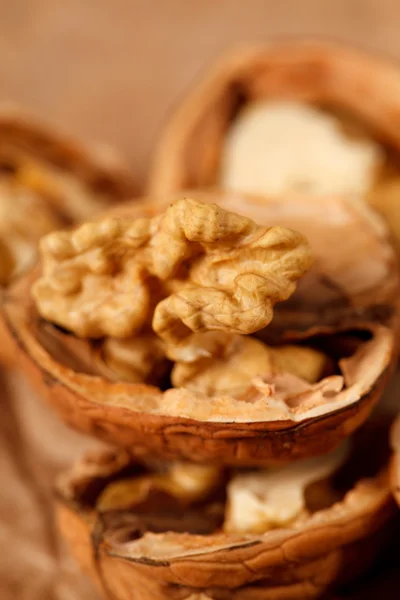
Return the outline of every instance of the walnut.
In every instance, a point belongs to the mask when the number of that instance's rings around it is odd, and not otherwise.
[[[16,108],[2,105],[0,109],[0,285],[8,285],[12,279],[30,266],[36,258],[37,244],[40,238],[47,233],[80,219],[91,216],[117,199],[121,200],[132,195],[134,188],[130,179],[112,155],[112,151],[101,157],[99,147],[81,148],[77,142],[40,123],[29,115],[25,115]]]
[[[150,382],[154,384],[158,381],[162,382],[163,377],[167,374],[169,362],[166,357],[164,344],[159,338],[152,333],[148,333],[132,338],[116,338],[108,337],[102,342],[100,354],[101,358],[114,374],[114,378],[134,382]]]
[[[337,195],[360,198],[365,204],[370,203],[383,215],[400,244],[400,218],[398,205],[400,132],[395,126],[400,109],[399,68],[392,62],[345,45],[324,41],[296,40],[272,44],[241,47],[221,58],[189,93],[173,116],[159,142],[148,189],[150,195],[169,194],[188,189],[220,188],[245,193],[258,194],[261,199],[271,195],[300,193],[317,196],[323,205],[331,204],[331,197]]]
[[[267,347],[261,342],[253,338],[228,334],[224,336],[219,333],[214,333],[215,343],[209,356],[205,356],[191,362],[176,362],[171,373],[171,380],[175,388],[183,387],[192,391],[199,391],[211,396],[223,394],[236,395],[242,393],[248,388],[251,381],[255,376],[273,372],[272,357]],[[197,345],[204,348],[203,344]]]
[[[150,306],[150,291],[144,283],[144,266],[136,256],[136,250],[144,247],[150,238],[150,221],[144,218],[134,221],[108,218],[97,222],[88,223],[73,231],[54,232],[41,241],[41,251],[43,259],[43,275],[35,284],[33,292],[38,308],[43,316],[83,337],[99,338],[105,335],[127,338],[133,335],[142,328],[147,319]]]
[[[274,466],[330,451],[367,419],[384,389],[395,356],[398,322],[396,308],[398,285],[395,256],[382,223],[340,199],[323,209],[315,197],[311,203],[307,197],[263,203],[242,196],[195,192],[195,197],[211,202],[218,198],[224,208],[233,205],[247,214],[262,215],[263,223],[280,223],[295,228],[297,221],[313,241],[317,260],[313,268],[314,280],[321,286],[298,289],[291,299],[275,309],[273,322],[257,334],[256,344],[271,344],[274,371],[261,373],[232,367],[236,359],[228,341],[242,335],[231,331],[212,330],[190,332],[183,344],[171,345],[152,330],[154,308],[171,295],[178,294],[191,285],[192,271],[213,256],[214,242],[187,242],[185,257],[181,263],[182,239],[170,244],[172,275],[158,262],[164,231],[182,231],[182,212],[171,210],[163,227],[164,216],[156,216],[169,200],[152,201],[148,199],[114,210],[106,219],[107,223],[133,224],[140,218],[148,242],[135,241],[138,248],[112,256],[113,243],[108,245],[104,260],[119,268],[134,255],[148,270],[144,278],[150,297],[146,318],[141,321],[139,330],[132,336],[129,326],[121,338],[102,334],[98,340],[72,335],[54,326],[39,315],[30,292],[33,283],[38,280],[46,283],[46,272],[35,270],[18,281],[3,302],[3,329],[8,333],[8,345],[19,357],[33,381],[71,425],[111,443],[121,445],[136,455],[246,466]],[[58,262],[47,256],[48,268],[57,274]],[[250,222],[235,217],[235,232]],[[293,320],[282,319],[281,311],[286,305]],[[281,338],[275,336],[277,318],[283,326]],[[172,369],[173,388],[163,367]],[[66,232],[67,254],[72,234]],[[320,350],[322,354],[314,354],[307,346]],[[220,389],[233,383],[236,389]],[[248,357],[242,351],[243,367]],[[89,260],[83,251],[85,268]],[[59,241],[63,253],[63,234]],[[268,365],[272,355],[266,351]],[[69,267],[67,259],[59,264]],[[127,245],[125,230],[121,235]]]
[[[95,338],[105,336],[132,337],[151,321],[153,330],[171,349],[169,355],[175,359],[179,353],[184,360],[191,360],[202,352],[196,346],[190,347],[191,332],[218,330],[239,333],[252,333],[268,325],[272,318],[274,303],[287,299],[295,291],[295,283],[312,265],[311,253],[304,237],[294,231],[279,227],[259,227],[249,219],[225,211],[217,206],[185,198],[172,204],[162,216],[135,220],[110,218],[86,224],[74,231],[53,233],[42,241],[43,276],[34,284],[33,291],[38,309],[43,317],[72,331],[79,336]]]
[[[62,207],[66,204],[69,213],[75,222],[90,218],[97,213],[107,208],[108,201],[107,194],[97,193],[93,193],[88,184],[71,173],[66,172],[54,166],[50,166],[40,161],[28,159],[23,161],[18,171],[18,180],[21,185],[30,190],[38,196],[47,199],[50,205],[54,207]]]
[[[291,372],[312,383],[318,381],[325,369],[328,361],[327,356],[321,352],[305,347],[290,345],[278,348],[269,347],[262,342],[253,338],[228,334],[224,336],[219,333],[214,333],[214,347],[209,350],[210,355],[202,357],[195,362],[176,362],[172,371],[171,380],[175,388],[183,387],[194,392],[201,392],[210,396],[221,395],[227,395],[238,396],[246,391],[254,378],[275,374],[279,372]],[[197,346],[205,348],[206,343],[210,348],[210,340],[206,339],[204,345],[197,341]]]
[[[216,205],[205,205],[191,200],[189,223],[185,235],[202,247],[202,252],[192,263],[186,283],[182,288],[159,303],[154,311],[153,330],[172,347],[171,357],[175,359],[190,360],[201,354],[201,350],[190,344],[190,332],[213,330],[228,331],[234,333],[250,334],[267,326],[273,318],[273,307],[275,303],[286,299],[295,291],[295,282],[311,267],[312,257],[305,238],[291,230],[279,227],[259,227],[249,219],[228,213]],[[181,354],[179,346],[183,343]]]
[[[223,188],[263,195],[271,195],[298,192],[319,195],[364,195],[370,188],[383,161],[383,153],[378,143],[365,137],[350,137],[343,129],[339,120],[335,116],[303,103],[294,101],[268,99],[248,104],[231,125],[224,143],[220,181]]]
[[[306,381],[312,384],[317,382],[329,369],[329,360],[326,354],[322,352],[306,346],[292,345],[289,344],[271,348],[275,368],[275,372],[289,372]]]
[[[305,492],[306,488],[310,483],[322,480],[332,475],[342,466],[349,454],[349,444],[345,441],[339,448],[326,455],[295,462],[285,467],[273,470],[264,470],[239,474],[233,477],[228,486],[228,502],[224,530],[230,532],[263,533],[268,530],[293,524],[307,516]]]
[[[165,507],[166,497],[179,505],[183,506],[198,502],[211,493],[219,484],[221,476],[221,469],[215,466],[198,465],[189,463],[175,463],[167,464],[163,472],[150,473],[140,476],[121,479],[109,484],[99,497],[96,504],[96,509],[101,512],[112,510],[135,509],[138,505],[149,501],[151,494],[155,495],[160,494]]]
[[[135,187],[119,156],[112,148],[101,144],[82,145],[76,140],[14,107],[4,106],[0,107],[0,167],[3,175],[36,197],[70,222],[79,221],[92,216],[116,201],[121,201],[134,196]]]
[[[76,557],[103,589],[118,590],[118,600],[129,600],[133,591],[147,600],[210,598],[217,600],[246,600],[250,598],[320,598],[334,587],[341,587],[371,567],[372,552],[376,557],[384,546],[396,512],[388,484],[388,473],[383,450],[387,439],[387,429],[378,434],[374,421],[351,441],[328,455],[291,465],[278,472],[253,471],[227,472],[217,488],[209,484],[209,475],[214,482],[215,467],[199,467],[194,477],[196,492],[174,503],[170,501],[171,493],[182,490],[181,483],[176,487],[169,483],[163,501],[156,502],[155,489],[148,482],[167,475],[172,466],[161,462],[151,467],[137,459],[123,466],[117,458],[121,450],[98,453],[97,464],[91,456],[89,478],[85,459],[64,475],[62,486],[57,486],[58,522]],[[364,461],[377,462],[368,479],[364,478]],[[341,471],[347,474],[339,490],[335,486],[336,474]],[[126,494],[128,481],[131,486],[131,499]],[[183,472],[191,472],[191,465],[186,465]],[[127,467],[131,474],[126,480]]]
[[[51,207],[42,201],[42,199],[16,182],[0,176],[0,244],[1,248],[0,265],[0,285],[7,285],[12,278],[31,265],[36,255],[36,247],[39,239],[47,233],[59,227],[62,222],[60,218]]]

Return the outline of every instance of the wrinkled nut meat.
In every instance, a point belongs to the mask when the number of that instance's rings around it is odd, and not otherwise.
[[[33,292],[37,307],[42,316],[82,337],[97,338],[104,336],[127,338],[136,335],[148,325],[167,345],[169,357],[192,361],[201,356],[202,348],[191,342],[192,332],[215,330],[249,334],[264,328],[272,320],[274,303],[288,298],[294,292],[296,280],[304,274],[311,265],[311,254],[305,238],[294,231],[278,227],[270,228],[258,226],[249,219],[227,212],[215,205],[209,205],[193,200],[183,199],[172,204],[162,216],[151,219],[121,220],[111,218],[86,224],[71,233],[61,232],[50,234],[41,243],[43,275],[34,285]],[[160,301],[154,306],[154,296]]]
[[[215,336],[215,343],[210,352],[209,356],[190,363],[176,362],[171,373],[171,381],[175,388],[183,387],[191,391],[203,393],[212,396],[222,394],[236,395],[246,392],[249,386],[249,382],[258,376],[263,376],[281,373],[290,373],[309,383],[316,383],[328,367],[328,357],[321,352],[307,347],[289,345],[275,348],[269,347],[260,341],[250,337],[230,335],[223,337],[218,332]],[[203,348],[210,347],[208,339],[208,344],[202,344]]]
[[[132,196],[134,188],[128,176],[109,152],[102,157],[97,148],[83,150],[73,141],[21,114],[15,109],[3,106],[0,110],[0,285],[7,285],[13,277],[31,265],[36,255],[37,242],[43,235],[68,223],[90,217],[113,201],[120,201]]]
[[[160,463],[156,468],[132,460],[122,451],[92,454],[60,478],[57,488],[59,526],[84,569],[95,579],[101,589],[112,589],[115,600],[129,600],[133,588],[139,600],[206,598],[217,600],[240,600],[272,598],[315,598],[352,579],[368,568],[387,538],[396,509],[389,489],[387,467],[387,426],[378,433],[370,423],[365,432],[360,431],[352,443],[346,443],[327,456],[294,463],[282,470],[236,471],[220,471],[215,467]],[[373,448],[370,443],[371,435],[375,438]]]
[[[137,510],[139,506],[149,501],[149,498],[153,495],[157,498],[163,497],[164,508],[170,500],[172,505],[183,507],[200,501],[209,495],[220,483],[221,472],[219,468],[187,463],[171,463],[166,466],[164,470],[158,473],[119,480],[108,485],[99,497],[96,506],[100,513],[111,509],[118,510],[133,508]]]
[[[397,325],[395,306],[399,291],[396,258],[380,219],[365,206],[337,198],[326,212],[316,198],[287,198],[267,202],[232,194],[194,193],[194,200],[170,204],[170,200],[151,202],[148,198],[111,211],[108,216],[69,233],[52,234],[43,241],[44,257],[43,271],[35,270],[14,285],[4,304],[3,318],[24,370],[67,423],[139,455],[204,462],[209,460],[229,465],[281,465],[296,459],[318,456],[333,449],[365,421],[380,396],[393,363]],[[160,305],[202,284],[201,303],[212,284],[228,298],[227,305],[236,309],[233,256],[241,277],[258,268],[257,277],[273,275],[265,289],[239,298],[250,302],[272,288],[275,300],[293,291],[293,281],[309,264],[310,252],[301,235],[293,233],[297,224],[309,240],[316,260],[289,300],[275,305],[273,321],[252,336],[243,334],[265,324],[263,315],[242,325],[240,311],[232,316],[232,330],[215,309],[202,313],[198,302],[196,321],[187,319],[191,304],[173,317],[179,329],[165,330],[154,317]],[[271,223],[275,232],[285,232],[279,252],[259,246],[268,238]],[[202,214],[220,217],[223,234],[217,222],[203,234]],[[262,222],[264,227],[231,213],[235,210]],[[185,206],[190,206],[195,220],[185,222]],[[140,275],[133,294],[129,274]],[[42,316],[38,314],[31,295],[32,283]],[[127,311],[118,311],[128,298]],[[147,300],[139,311],[140,299],[147,296]],[[273,316],[267,305],[267,321]],[[166,231],[171,242],[165,245]],[[279,262],[284,274],[277,272]]]
[[[168,375],[169,367],[169,362],[166,356],[165,346],[161,339],[154,334],[150,333],[140,335],[140,338],[115,338],[109,337],[105,338],[101,345],[101,350],[99,358],[99,364],[104,363],[109,369],[108,376],[113,379],[121,379],[133,382],[155,382],[162,381],[163,377]]]
[[[222,58],[183,103],[171,121],[159,145],[149,186],[149,194],[172,193],[182,189],[216,186],[240,192],[271,196],[290,193],[304,193],[318,196],[325,204],[334,194],[364,199],[383,214],[400,244],[400,172],[398,167],[400,148],[400,129],[396,126],[400,107],[399,67],[391,62],[336,43],[297,40],[258,47],[242,48],[230,55]]]

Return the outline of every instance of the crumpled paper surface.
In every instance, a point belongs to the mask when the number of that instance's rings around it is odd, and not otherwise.
[[[87,449],[97,444],[68,429],[58,419],[44,402],[38,399],[20,375],[2,370],[0,374],[1,386],[0,449],[0,469],[1,477],[0,502],[0,600],[98,600],[99,596],[90,583],[79,571],[78,567],[58,536],[53,520],[52,482],[59,471],[66,468]]]

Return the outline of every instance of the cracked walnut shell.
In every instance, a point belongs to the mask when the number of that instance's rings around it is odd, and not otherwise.
[[[366,433],[360,431],[352,442],[336,450],[330,455],[283,467],[281,481],[273,470],[239,472],[226,470],[218,476],[217,467],[178,465],[178,471],[190,479],[190,496],[184,483],[175,484],[174,465],[162,463],[151,465],[130,459],[126,453],[117,450],[90,455],[61,477],[57,486],[59,526],[84,570],[92,577],[103,592],[111,591],[115,600],[131,600],[133,589],[138,600],[188,599],[235,600],[277,598],[316,598],[353,579],[368,568],[385,543],[396,509],[388,486],[387,461],[387,428],[370,422]],[[244,503],[236,513],[237,520],[232,520],[232,502]],[[370,442],[371,434],[374,438],[373,450]]]
[[[133,195],[133,185],[128,176],[109,151],[104,157],[97,148],[81,148],[76,141],[63,136],[51,128],[41,124],[16,109],[0,106],[0,231],[1,253],[0,272],[2,285],[7,284],[11,276],[19,272],[32,262],[38,240],[46,233],[67,223],[87,218],[109,205],[111,201],[121,201]],[[6,261],[6,251],[9,256]]]
[[[397,331],[396,303],[398,284],[396,260],[385,230],[378,217],[364,207],[333,198],[328,213],[315,199],[304,197],[258,202],[252,198],[237,195],[197,193],[201,201],[217,202],[222,208],[255,217],[258,222],[297,228],[308,236],[315,258],[314,264],[289,301],[275,305],[273,322],[248,341],[228,332],[196,332],[192,340],[204,354],[191,365],[179,356],[174,365],[159,346],[158,352],[147,351],[157,338],[148,325],[138,337],[92,340],[75,336],[40,317],[30,295],[31,285],[39,278],[37,269],[17,282],[9,292],[3,306],[3,321],[10,334],[9,342],[16,349],[22,368],[65,421],[76,428],[123,447],[135,454],[242,465],[279,464],[328,452],[366,420],[381,394],[393,364]],[[147,199],[111,211],[111,217],[152,219],[170,204],[169,200],[153,202]],[[246,384],[246,369],[235,369],[235,357],[243,344],[260,345],[265,360],[257,373],[250,369]],[[221,393],[214,384],[216,368],[219,381],[229,381],[232,369],[241,380],[237,390]],[[286,357],[280,365],[272,364],[270,359],[277,347]],[[312,366],[300,372],[296,356],[306,357]],[[227,344],[218,358],[223,339],[234,341],[232,355]],[[104,352],[104,346],[110,342],[121,346],[118,351]],[[143,355],[155,357],[143,370]],[[181,282],[172,286],[171,293],[180,289]],[[169,371],[173,382],[183,387],[172,387]],[[140,346],[141,334],[147,345]],[[215,359],[206,365],[210,354]]]
[[[389,60],[332,42],[299,39],[260,46],[241,47],[222,58],[184,100],[161,138],[149,183],[149,195],[168,194],[183,189],[215,187],[264,196],[294,193],[316,194],[324,204],[332,194],[362,198],[382,213],[400,244],[400,174],[399,170],[400,132],[398,124],[400,106],[399,67]]]
[[[120,202],[133,195],[134,187],[129,176],[110,151],[104,153],[98,146],[83,148],[77,142],[38,122],[33,118],[12,107],[2,106],[0,110],[0,286],[7,286],[11,280],[32,265],[36,257],[37,245],[41,237],[53,230],[91,216],[116,201]]]

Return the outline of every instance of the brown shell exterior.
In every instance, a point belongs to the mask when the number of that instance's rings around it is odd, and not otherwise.
[[[321,454],[334,448],[360,426],[368,417],[383,392],[391,370],[389,358],[387,370],[382,373],[370,391],[358,401],[344,408],[322,416],[305,420],[299,423],[287,421],[240,423],[224,423],[202,422],[191,419],[165,416],[133,411],[123,407],[103,404],[90,400],[90,394],[84,396],[58,379],[45,363],[41,362],[41,356],[32,356],[22,338],[34,336],[28,323],[15,319],[6,309],[2,315],[9,333],[7,346],[10,353],[18,357],[19,366],[28,377],[41,396],[47,400],[66,423],[78,430],[114,444],[124,447],[134,455],[142,457],[149,456],[170,459],[183,458],[198,462],[214,461],[232,465],[278,464],[305,457]]]
[[[180,107],[168,125],[159,143],[147,189],[151,194],[168,193],[181,189],[213,186],[216,181],[223,140],[230,123],[241,106],[252,99],[269,98],[283,98],[304,101],[346,110],[358,116],[378,137],[396,149],[400,150],[400,96],[399,67],[386,59],[369,55],[351,47],[327,41],[295,40],[255,46],[243,46],[223,57],[183,101]]]
[[[173,555],[169,559],[157,560],[150,557],[134,558],[123,556],[116,547],[110,546],[92,523],[90,513],[82,511],[80,506],[59,494],[57,506],[58,523],[62,534],[69,543],[74,554],[84,570],[105,593],[116,600],[184,600],[229,600],[301,599],[319,597],[328,590],[352,580],[368,568],[388,538],[389,526],[394,513],[394,505],[388,489],[378,501],[367,507],[356,517],[334,517],[332,522],[321,521],[312,528],[285,530],[278,536],[253,536],[241,545],[229,544],[228,535],[226,546],[218,550],[205,551],[185,556]]]

